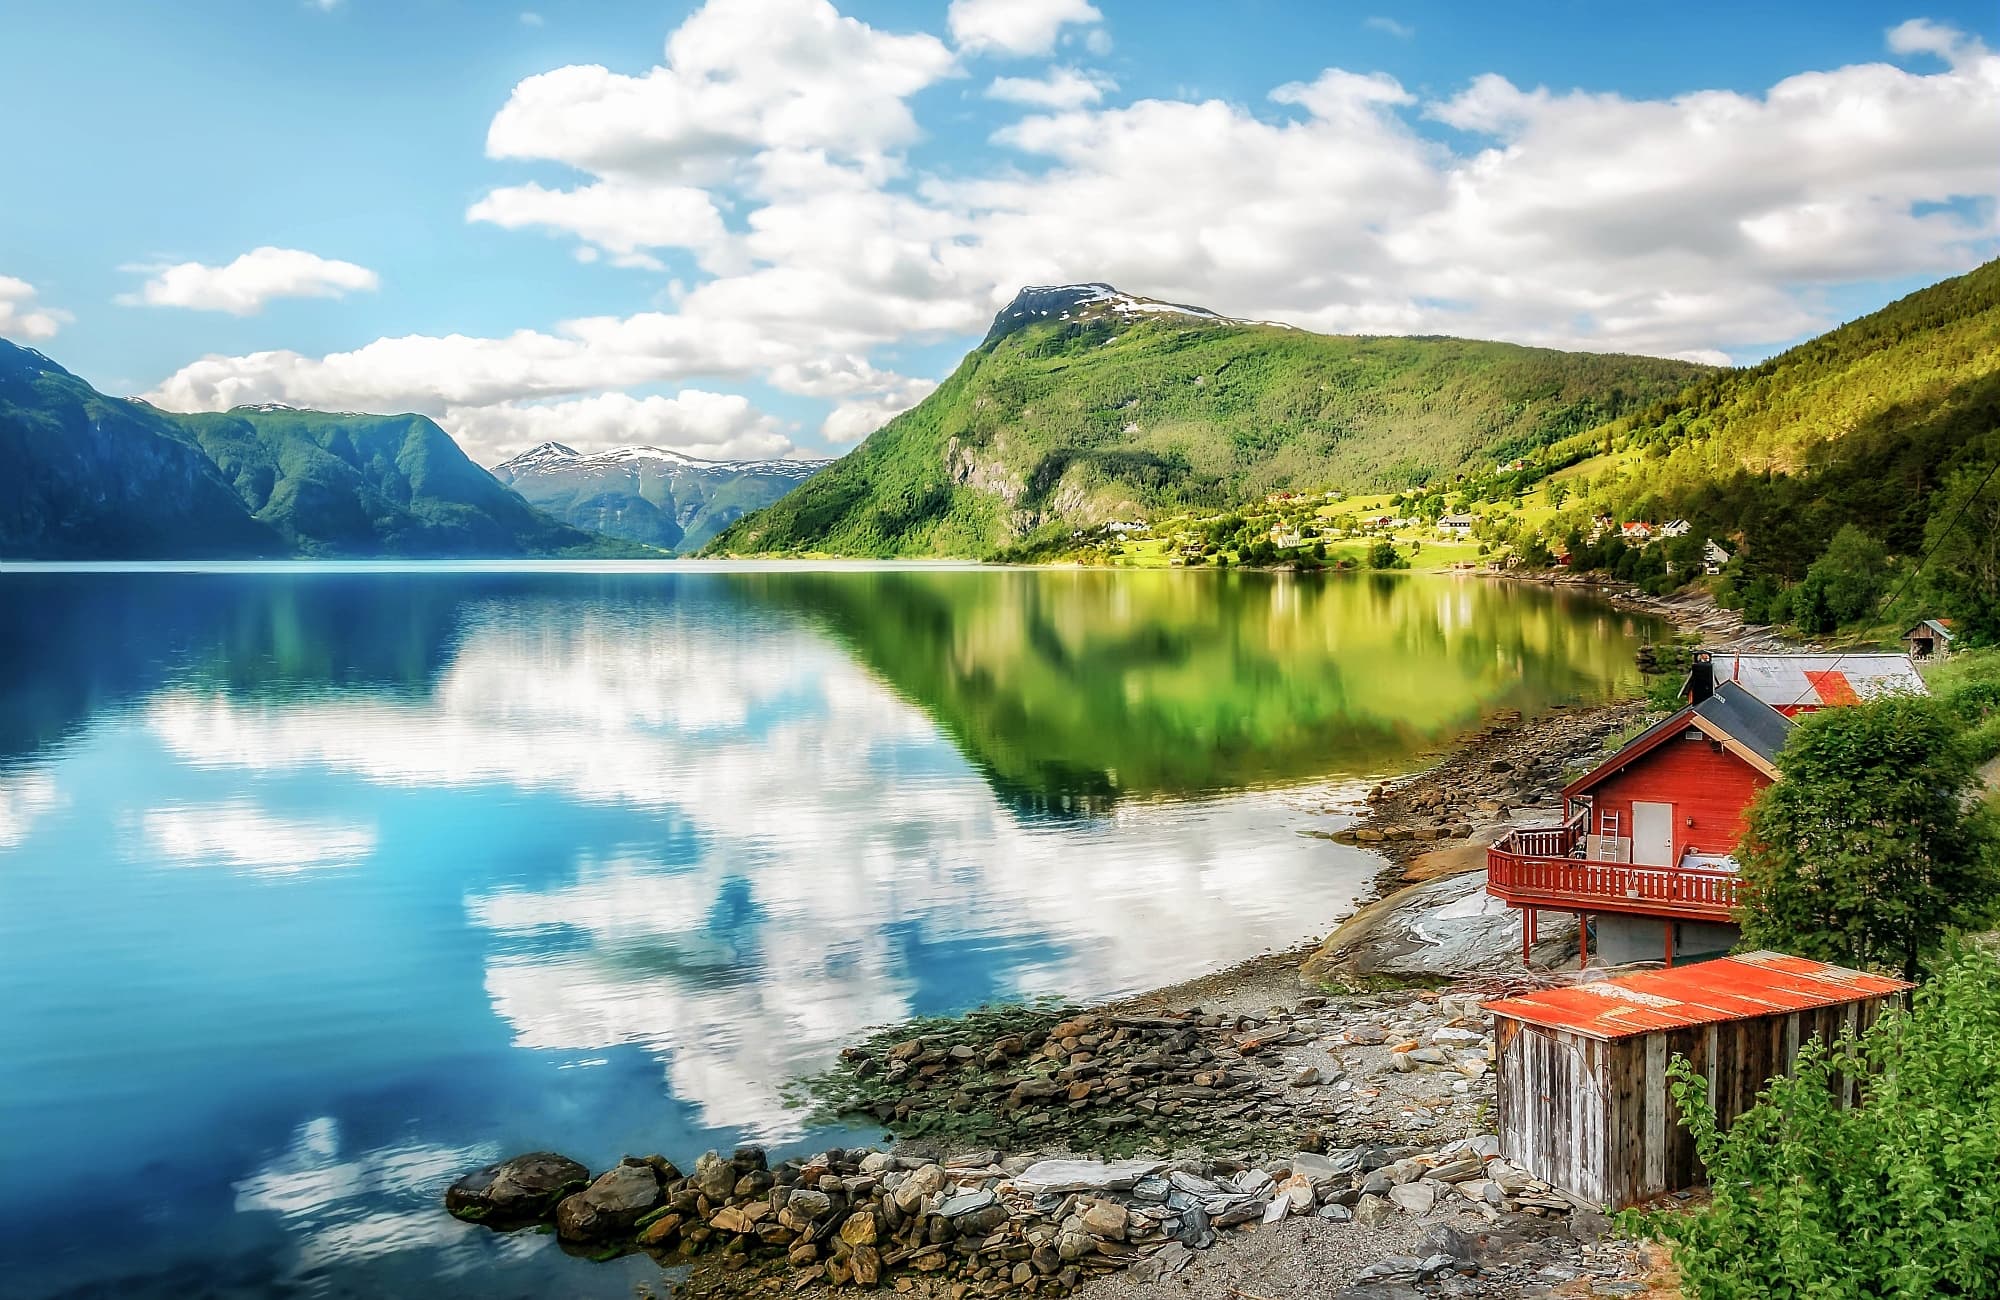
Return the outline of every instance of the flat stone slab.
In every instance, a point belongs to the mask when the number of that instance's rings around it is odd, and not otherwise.
[[[1038,1161],[1013,1179],[1015,1186],[1030,1193],[1045,1194],[1090,1191],[1126,1191],[1166,1167],[1165,1161],[1133,1159],[1108,1162],[1057,1159]]]

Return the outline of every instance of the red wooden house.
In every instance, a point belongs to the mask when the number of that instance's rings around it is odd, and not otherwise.
[[[1713,664],[1706,654],[1697,657],[1687,705],[1641,734],[1563,789],[1567,815],[1561,826],[1518,829],[1488,849],[1489,892],[1524,911],[1524,955],[1534,942],[1538,913],[1547,910],[1574,912],[1582,925],[1587,962],[1591,923],[1595,921],[1603,957],[1622,962],[1661,953],[1670,966],[1676,954],[1727,949],[1738,886],[1733,852],[1750,802],[1778,776],[1774,760],[1793,724],[1735,681],[1715,682]]]

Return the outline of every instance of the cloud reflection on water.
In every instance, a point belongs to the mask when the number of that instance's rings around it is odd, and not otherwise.
[[[258,875],[279,876],[358,865],[374,852],[378,838],[374,826],[335,818],[287,818],[270,813],[242,798],[218,804],[156,808],[141,817],[135,856],[158,858],[175,865],[194,866],[221,864]]]
[[[352,697],[255,702],[182,690],[155,697],[147,712],[153,732],[185,762],[266,771],[327,769],[390,785],[507,787],[636,812],[616,852],[579,851],[561,882],[511,883],[467,892],[468,919],[495,937],[484,984],[520,1047],[592,1051],[634,1044],[661,1060],[671,1089],[708,1124],[742,1126],[776,1139],[800,1128],[780,1097],[782,1083],[870,1025],[998,996],[1098,996],[1171,980],[1316,931],[1346,910],[1367,869],[1367,856],[1300,835],[1328,792],[1259,793],[1202,802],[1123,802],[1107,817],[1077,821],[1024,814],[1002,802],[925,716],[824,641],[786,625],[745,628],[653,610],[647,618],[587,607],[562,623],[492,610],[474,619],[430,701]]]
[[[295,1238],[294,1276],[304,1276],[341,1266],[351,1266],[402,1253],[423,1254],[432,1273],[448,1277],[470,1271],[494,1253],[523,1254],[541,1247],[534,1238],[499,1237],[440,1213],[437,1206],[438,1190],[454,1177],[497,1158],[497,1150],[485,1145],[451,1147],[413,1142],[392,1144],[357,1152],[345,1152],[339,1122],[328,1115],[300,1124],[288,1146],[236,1184],[235,1209],[239,1212],[267,1212],[279,1215]]]

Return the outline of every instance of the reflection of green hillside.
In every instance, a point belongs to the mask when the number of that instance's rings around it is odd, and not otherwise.
[[[1384,575],[1313,578],[1166,572],[764,573],[739,580],[746,595],[821,620],[889,683],[936,718],[974,762],[1016,799],[1101,801],[1121,794],[1166,795],[1391,771],[1503,708],[1535,711],[1560,701],[1597,698],[1637,682],[1632,654],[1641,626],[1603,607],[1540,589],[1479,581]]]

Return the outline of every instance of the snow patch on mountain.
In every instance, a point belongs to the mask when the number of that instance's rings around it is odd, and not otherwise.
[[[637,445],[586,454],[559,442],[543,443],[494,467],[493,472],[504,481],[525,474],[552,472],[585,472],[596,469],[643,467],[650,463],[683,471],[720,476],[756,473],[805,480],[831,461],[824,459],[713,460],[692,456],[674,449]]]

